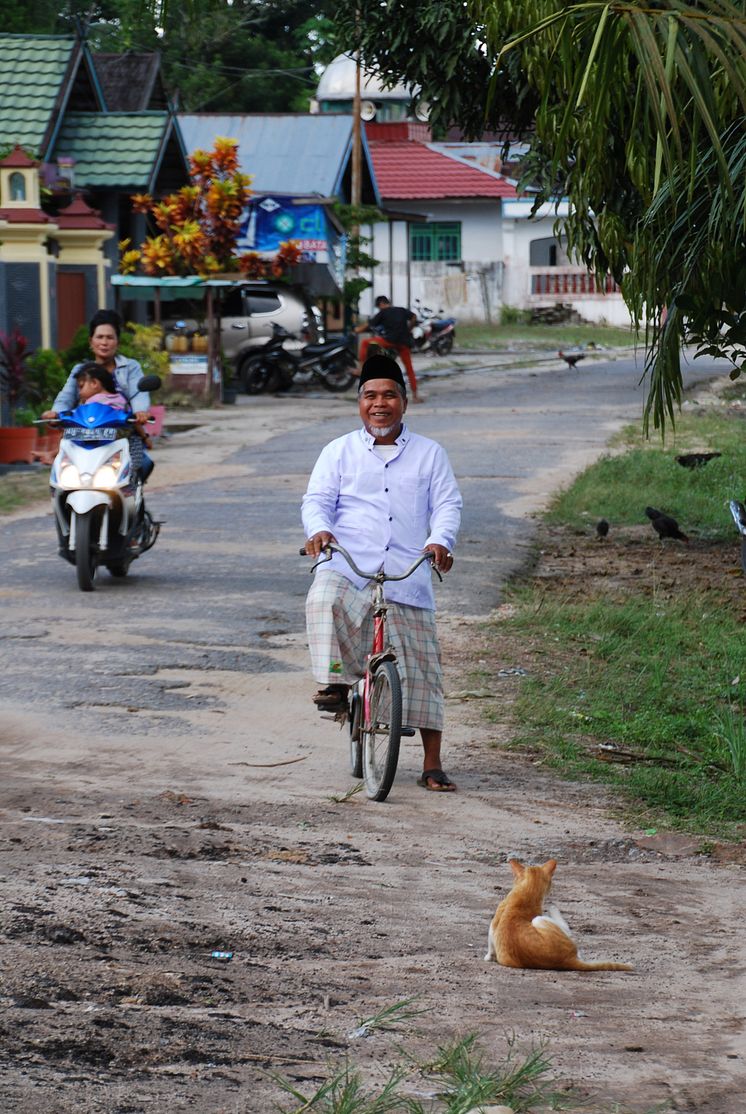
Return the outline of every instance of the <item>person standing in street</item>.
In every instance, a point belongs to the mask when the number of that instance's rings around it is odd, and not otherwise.
[[[360,346],[359,359],[361,366],[365,363],[370,345],[374,344],[394,351],[401,360],[407,374],[414,402],[422,401],[418,394],[417,381],[411,357],[411,330],[418,318],[411,310],[404,307],[394,306],[387,296],[380,296],[375,299],[376,314],[367,321],[356,327],[357,334],[376,329],[377,335],[364,339]]]
[[[330,541],[345,547],[361,569],[382,569],[394,575],[404,572],[426,550],[433,553],[435,567],[443,574],[451,569],[463,502],[445,450],[435,441],[410,431],[403,420],[408,403],[404,378],[398,364],[386,355],[374,355],[364,363],[360,378],[359,405],[362,427],[329,443],[321,453],[313,469],[301,507],[308,556],[318,557]],[[430,791],[453,792],[456,787],[441,766],[444,697],[431,570],[424,562],[409,579],[386,583],[387,629],[402,677],[404,723],[419,728],[423,746],[423,770],[417,784]],[[371,585],[358,577],[337,553],[317,570],[306,603],[307,630],[314,678],[324,686],[313,699],[320,711],[342,712],[348,708],[349,689],[363,675],[373,629]]]

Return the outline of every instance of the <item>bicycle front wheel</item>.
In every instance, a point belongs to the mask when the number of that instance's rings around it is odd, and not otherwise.
[[[401,683],[395,664],[385,660],[378,666],[372,681],[370,696],[370,719],[363,724],[362,731],[363,761],[363,774],[368,798],[384,802],[392,786],[396,772],[400,744],[402,720],[402,702]]]

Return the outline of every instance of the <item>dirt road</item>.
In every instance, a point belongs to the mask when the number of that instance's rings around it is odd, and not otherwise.
[[[479,619],[446,612],[441,625],[449,692],[447,766],[461,792],[440,797],[416,787],[420,747],[407,739],[392,797],[380,807],[348,792],[345,739],[335,725],[311,714],[302,627],[267,609],[250,656],[243,641],[228,644],[216,619],[233,598],[221,577],[192,586],[204,620],[181,617],[175,599],[169,629],[170,658],[153,658],[156,636],[134,591],[129,613],[109,624],[103,589],[87,611],[74,592],[60,598],[55,622],[37,606],[20,573],[33,556],[21,547],[2,586],[6,677],[20,660],[29,661],[27,694],[6,700],[0,737],[3,967],[0,1025],[0,1108],[22,1114],[84,1112],[270,1112],[282,1096],[273,1072],[310,1091],[347,1057],[373,1083],[397,1063],[408,1068],[404,1093],[434,1095],[433,1079],[418,1070],[444,1043],[475,1032],[490,1058],[503,1059],[512,1035],[522,1050],[545,1041],[558,1087],[572,1092],[571,1111],[651,1110],[744,1114],[742,875],[736,865],[712,863],[691,844],[651,846],[613,818],[612,803],[598,788],[567,784],[505,750],[520,648],[486,637]],[[532,862],[559,859],[553,896],[577,934],[583,956],[632,962],[635,973],[567,974],[508,970],[483,962],[489,919],[509,883],[509,856]],[[424,1012],[400,1030],[354,1037],[363,1019],[407,998]],[[200,476],[242,483],[247,468],[213,443],[214,459],[202,459]],[[489,673],[498,698],[494,723],[482,717],[483,699],[458,696],[474,689],[474,669]],[[69,657],[67,691],[44,672],[50,645]],[[179,446],[163,451],[159,483],[175,483]],[[50,523],[27,519],[18,537],[36,542]],[[112,661],[111,688],[103,683],[100,665]],[[128,651],[126,684],[114,674]]]

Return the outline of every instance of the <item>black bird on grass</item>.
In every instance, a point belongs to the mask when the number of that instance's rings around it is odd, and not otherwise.
[[[599,539],[606,538],[609,532],[609,523],[606,519],[601,519],[596,526],[596,533]]]
[[[689,540],[688,536],[681,531],[677,522],[674,518],[652,507],[649,506],[645,508],[645,514],[651,521],[653,527],[662,542],[664,538],[668,538],[680,540],[688,544]]]
[[[683,454],[676,456],[676,460],[681,466],[692,469],[702,466],[712,459],[719,458],[722,454],[719,452],[693,452],[691,453]]]
[[[575,368],[577,363],[585,357],[582,353],[566,354],[559,350],[558,356],[566,362],[570,368]]]

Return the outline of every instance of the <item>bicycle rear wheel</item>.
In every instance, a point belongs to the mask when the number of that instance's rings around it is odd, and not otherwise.
[[[402,699],[400,679],[395,664],[385,660],[377,668],[372,681],[370,696],[370,720],[362,725],[363,774],[368,798],[381,802],[386,799],[394,780],[398,761],[402,721]]]
[[[350,753],[350,770],[353,777],[360,779],[363,775],[361,726],[363,705],[362,697],[357,685],[351,691],[349,719]]]

